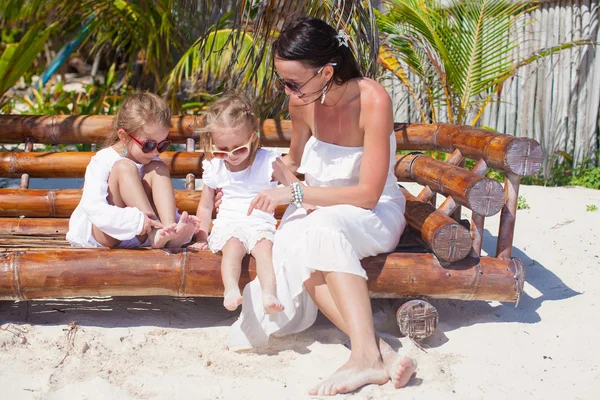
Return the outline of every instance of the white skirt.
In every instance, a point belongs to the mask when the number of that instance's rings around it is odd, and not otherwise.
[[[249,254],[259,241],[265,239],[273,242],[276,229],[274,224],[268,221],[256,218],[241,218],[237,220],[229,219],[221,219],[217,218],[214,223],[208,239],[208,245],[210,250],[214,253],[220,252],[230,238],[237,238],[244,246],[248,254]]]
[[[277,297],[286,309],[282,312],[273,314],[265,314],[262,304],[262,294],[259,280],[255,279],[246,286],[243,292],[244,300],[240,317],[229,330],[228,347],[233,350],[238,350],[266,346],[270,335],[281,336],[300,332],[310,327],[315,321],[318,309],[303,286],[315,270],[350,273],[368,279],[360,262],[363,258],[395,250],[405,226],[404,209],[404,199],[380,202],[372,211],[349,205],[339,205],[319,208],[308,215],[303,208],[289,206],[275,235],[273,250],[273,260],[277,283]]]

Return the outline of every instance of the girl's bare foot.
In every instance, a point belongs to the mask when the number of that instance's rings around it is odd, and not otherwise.
[[[365,363],[354,361],[352,359],[332,375],[316,387],[309,391],[309,394],[315,396],[330,396],[352,392],[368,384],[374,384],[383,385],[390,379],[380,358],[372,366]]]
[[[173,225],[166,226],[162,228],[157,230],[151,238],[151,244],[152,248],[164,248],[170,240],[174,239],[178,236],[175,229],[177,224],[171,224]]]
[[[230,311],[236,310],[238,306],[242,304],[243,298],[238,287],[231,289],[225,291],[223,304],[226,309]]]
[[[266,314],[270,314],[280,312],[284,310],[284,307],[279,301],[273,294],[265,293],[264,292],[262,296],[263,306]]]
[[[196,227],[191,216],[185,211],[181,215],[179,220],[176,225],[175,230],[177,237],[171,240],[168,245],[169,248],[180,248],[191,241],[192,237],[195,233]]]
[[[411,357],[403,357],[392,351],[390,352],[382,353],[383,360],[391,381],[396,389],[406,386],[415,373],[417,366],[416,362]]]

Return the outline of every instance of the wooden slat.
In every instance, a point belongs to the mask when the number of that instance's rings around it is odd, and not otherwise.
[[[155,295],[178,296],[222,296],[223,290],[220,268],[221,257],[208,251],[192,252],[184,250],[170,251],[145,249],[127,250],[84,249],[47,249],[35,251],[0,251],[0,300],[17,299],[21,300],[83,296],[142,296]],[[517,302],[523,287],[523,265],[518,259],[504,261],[489,257],[478,259],[466,259],[443,268],[433,254],[391,253],[363,259],[362,264],[369,278],[368,287],[372,297],[426,296],[436,298],[449,298],[469,300],[491,300]],[[253,258],[245,257],[240,283],[241,287],[255,277],[255,263]]]
[[[436,150],[450,153],[458,149],[466,157],[477,159],[484,158],[491,167],[526,176],[538,171],[543,157],[542,150],[538,143],[527,139],[520,139],[469,126],[456,126],[445,124],[396,124],[395,129],[398,149],[419,150]],[[76,143],[97,143],[110,129],[112,116],[28,116],[0,115],[0,143],[21,143],[30,138],[37,143],[65,144]],[[289,121],[280,121],[268,120],[263,122],[263,129],[261,133],[261,142],[267,146],[288,146],[291,135],[291,126]],[[173,127],[169,136],[175,143],[184,143],[187,138],[198,139],[197,132],[198,121],[194,116],[173,117]]]

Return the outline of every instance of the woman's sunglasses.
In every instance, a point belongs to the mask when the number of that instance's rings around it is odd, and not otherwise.
[[[249,151],[253,139],[252,135],[249,140],[246,144],[236,148],[230,151],[218,150],[213,144],[211,153],[215,158],[223,160],[227,159],[232,156],[236,157],[240,157],[245,156]]]
[[[160,153],[161,153],[168,149],[172,142],[169,140],[164,140],[160,142],[153,140],[146,140],[142,142],[132,135],[129,132],[125,131],[140,147],[143,153],[150,153],[156,149]]]
[[[299,97],[305,94],[300,90],[305,86],[313,79],[322,72],[325,67],[329,65],[335,67],[338,63],[328,63],[320,68],[314,75],[303,84],[299,86],[295,83],[286,81],[280,76],[276,72],[275,74],[276,78],[280,83],[286,87],[293,93]]]

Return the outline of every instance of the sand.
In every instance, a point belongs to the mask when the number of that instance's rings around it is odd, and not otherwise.
[[[0,384],[2,399],[308,399],[307,389],[326,377],[348,358],[347,338],[322,317],[307,332],[273,341],[269,347],[256,352],[234,353],[225,348],[226,329],[235,321],[238,313],[225,311],[220,299],[130,298],[85,299],[20,302],[0,301]],[[408,338],[399,338],[390,302],[374,299],[373,308],[377,329],[403,353],[414,357],[419,363],[418,375],[407,388],[396,390],[390,385],[365,387],[357,393],[335,397],[353,399],[600,399],[600,347],[599,343],[600,253],[599,238],[600,212],[586,212],[586,205],[600,206],[600,192],[581,188],[550,188],[522,186],[521,192],[531,209],[518,211],[513,255],[521,258],[526,266],[525,290],[517,309],[509,303],[444,300],[432,300],[441,315],[437,333],[422,342],[426,352],[419,349]],[[494,253],[498,220],[498,216],[486,220],[485,251]]]

